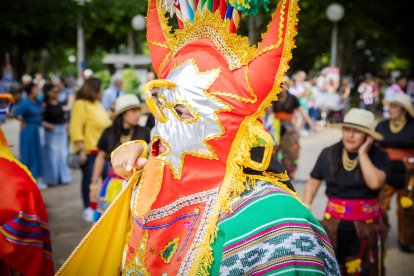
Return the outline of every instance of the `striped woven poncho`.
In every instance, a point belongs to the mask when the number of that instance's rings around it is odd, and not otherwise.
[[[284,190],[271,184],[263,182],[257,182],[257,188],[251,190],[232,202],[233,213],[221,215],[218,224],[219,230],[213,246],[214,261],[209,275],[340,275],[334,253],[324,229],[311,213],[296,199]]]

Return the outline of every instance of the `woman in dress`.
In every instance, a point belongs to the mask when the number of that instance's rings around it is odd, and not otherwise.
[[[37,182],[39,189],[44,189],[48,187],[39,181],[43,174],[40,129],[42,118],[42,108],[41,104],[38,100],[40,93],[40,89],[35,83],[30,83],[24,89],[27,94],[27,98],[23,99],[15,108],[12,112],[12,116],[17,118],[21,121],[20,140],[19,148],[20,152],[20,161],[27,166],[30,171]]]
[[[414,184],[412,180],[409,184],[409,175],[403,163],[414,157],[414,110],[409,96],[405,94],[398,94],[383,103],[388,107],[389,119],[384,120],[378,124],[377,131],[383,135],[384,139],[380,144],[386,151],[391,161],[389,170],[387,173],[387,179],[382,200],[382,207],[385,222],[389,227],[388,218],[386,212],[389,210],[391,198],[396,191],[397,195],[398,234],[398,238],[400,250],[404,252],[414,253],[414,209],[412,203],[412,192]],[[408,198],[408,203],[405,202],[404,198]]]
[[[282,87],[282,91],[278,96],[278,101],[273,102],[274,122],[272,123],[274,131],[273,135],[276,139],[276,150],[275,154],[287,171],[290,178],[294,179],[299,155],[299,134],[296,125],[296,117],[299,113],[315,132],[316,128],[314,123],[309,116],[301,106],[297,98],[289,92],[288,87],[284,85]]]
[[[122,144],[134,140],[142,140],[149,144],[150,140],[150,129],[138,125],[139,119],[142,111],[142,105],[136,95],[127,94],[119,97],[115,103],[115,110],[113,116],[113,122],[111,126],[105,129],[100,138],[97,146],[98,150],[93,172],[90,197],[91,202],[98,202],[94,216],[94,221],[97,221],[116,196],[121,190],[124,179],[116,175],[111,168],[107,177],[104,179],[103,184],[99,192],[99,178],[106,165],[110,163],[110,155],[112,151]],[[98,191],[99,193],[99,199],[98,198]]]
[[[44,86],[43,91],[45,95],[45,105],[43,113],[43,119],[42,124],[45,129],[45,139],[44,150],[45,154],[44,167],[44,182],[49,186],[54,186],[60,184],[69,184],[71,181],[71,174],[67,163],[68,147],[68,138],[67,126],[65,118],[65,112],[62,104],[58,102],[59,87],[47,82]]]
[[[385,182],[386,174],[389,162],[386,153],[373,143],[374,140],[381,140],[382,136],[374,131],[375,127],[374,116],[371,112],[365,110],[352,108],[345,116],[343,123],[338,125],[342,127],[342,139],[337,143],[324,149],[319,156],[304,190],[304,204],[310,208],[322,181],[326,181],[326,193],[328,200],[323,223],[333,246],[343,275],[380,275],[383,268],[381,220],[381,210],[379,204],[379,193]]]
[[[101,94],[101,80],[94,78],[88,78],[84,83],[77,95],[77,98],[71,111],[69,127],[69,133],[73,152],[79,152],[79,162],[81,166],[82,177],[81,184],[81,190],[84,207],[83,218],[87,221],[92,221],[93,214],[93,210],[89,205],[89,186],[91,182],[94,164],[98,152],[97,143],[104,129],[110,125],[111,121],[109,115],[100,102]],[[106,177],[107,170],[103,170],[102,176]]]

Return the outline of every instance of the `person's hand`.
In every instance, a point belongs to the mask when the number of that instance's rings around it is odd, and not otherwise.
[[[55,126],[54,124],[47,124],[46,127],[47,130],[50,131],[54,130]]]
[[[373,138],[371,136],[367,136],[367,138],[365,142],[361,145],[358,151],[358,155],[361,156],[365,154],[367,154],[371,147],[373,143]]]
[[[92,202],[98,202],[99,196],[99,182],[95,180],[96,181],[92,181],[92,183],[90,185],[90,191],[89,195],[91,203]]]
[[[128,143],[121,146],[111,153],[111,160],[112,166],[116,174],[124,178],[130,178],[133,173],[133,168],[140,170],[146,164],[147,160],[146,158],[139,158],[144,151],[143,145],[138,143]]]
[[[83,165],[85,164],[87,160],[87,156],[84,150],[81,150],[79,154],[79,159],[78,161],[79,165]]]

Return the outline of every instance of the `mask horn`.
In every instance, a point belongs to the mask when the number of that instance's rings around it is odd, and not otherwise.
[[[164,11],[166,10],[161,7],[157,7],[161,5],[161,1],[155,0],[149,0],[148,6],[147,17],[147,40],[153,67],[158,76],[160,71],[160,66],[163,61],[170,53],[170,48],[166,36],[167,35],[163,32],[167,32],[171,29],[168,25],[168,21],[165,17]]]
[[[253,89],[261,102],[266,97],[272,89],[280,89],[280,85],[286,72],[289,68],[288,63],[291,58],[291,51],[294,46],[294,38],[296,34],[297,21],[297,13],[299,9],[297,0],[281,0],[278,5],[277,9],[273,16],[272,20],[254,57],[250,62],[248,66],[248,79]]]

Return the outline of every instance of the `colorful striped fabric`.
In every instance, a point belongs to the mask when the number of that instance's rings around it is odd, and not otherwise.
[[[6,223],[0,227],[0,233],[2,233],[8,241],[16,244],[32,246],[37,246],[43,248],[43,253],[46,258],[52,259],[52,252],[50,234],[48,224],[40,220],[40,218],[36,215],[29,215],[22,212],[19,212],[14,218]]]
[[[46,210],[42,197],[34,179],[28,169],[17,160],[8,149],[0,145],[0,177],[3,181],[0,184],[1,193],[0,208],[0,275],[10,275],[15,273],[23,275],[40,275],[48,276],[54,274],[54,270],[50,235]]]
[[[340,275],[338,265],[332,247],[325,231],[313,215],[299,202],[285,191],[269,183],[259,182],[256,189],[250,190],[232,203],[233,210],[232,214],[222,214],[218,223],[219,230],[213,247],[214,261],[210,271],[210,275],[325,275]]]

